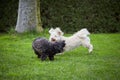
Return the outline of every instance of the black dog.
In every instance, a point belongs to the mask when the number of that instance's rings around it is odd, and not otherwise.
[[[46,59],[48,55],[49,59],[50,60],[54,60],[54,56],[55,54],[63,52],[63,48],[65,47],[65,41],[61,41],[52,43],[47,40],[43,38],[37,38],[33,41],[32,46],[33,48],[35,53],[38,57],[39,59],[40,57],[42,61]]]

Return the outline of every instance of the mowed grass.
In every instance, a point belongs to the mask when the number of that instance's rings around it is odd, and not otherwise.
[[[36,33],[16,34],[0,34],[0,80],[119,80],[120,78],[120,34],[91,34],[91,41],[94,46],[94,50],[93,50],[92,54],[89,54],[87,49],[83,47],[75,48],[77,49],[68,52],[64,52],[64,54],[62,55],[56,55],[54,61],[49,61],[48,59],[45,61],[41,61],[41,60],[37,58],[32,49],[31,44],[32,46],[32,41],[37,37],[44,37],[49,38],[49,36],[48,32],[44,32],[40,34]]]

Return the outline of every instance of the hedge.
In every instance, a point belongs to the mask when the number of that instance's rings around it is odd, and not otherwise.
[[[60,27],[64,32],[68,33],[72,33],[77,31],[83,28],[87,28],[90,32],[97,33],[111,33],[120,32],[120,1],[118,0],[40,0],[41,6],[41,14],[42,24],[43,28]],[[6,31],[10,28],[13,27],[13,28],[15,27],[17,18],[18,0],[1,0],[0,3],[0,32],[2,31]]]
[[[43,27],[61,27],[64,32],[72,33],[77,31],[81,29],[82,28],[86,28],[91,32],[98,33],[102,32],[103,33],[110,32],[114,33],[115,32],[120,32],[120,1],[118,0],[41,0],[41,11]]]

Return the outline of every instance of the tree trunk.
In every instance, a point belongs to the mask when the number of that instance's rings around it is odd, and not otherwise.
[[[40,12],[40,1],[38,0],[19,0],[19,4],[18,15],[17,24],[15,30],[20,33],[22,33],[28,31],[36,31],[41,32],[43,29],[41,25]]]

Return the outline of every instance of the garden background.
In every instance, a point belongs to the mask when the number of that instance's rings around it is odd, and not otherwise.
[[[75,32],[81,29],[82,28],[86,27],[90,32],[95,33],[111,33],[120,32],[120,1],[118,0],[40,0],[40,6],[42,25],[43,28],[60,27],[64,32],[71,33]],[[2,32],[7,31],[11,28],[15,28],[17,20],[18,6],[18,0],[1,0],[0,3],[0,31]]]

